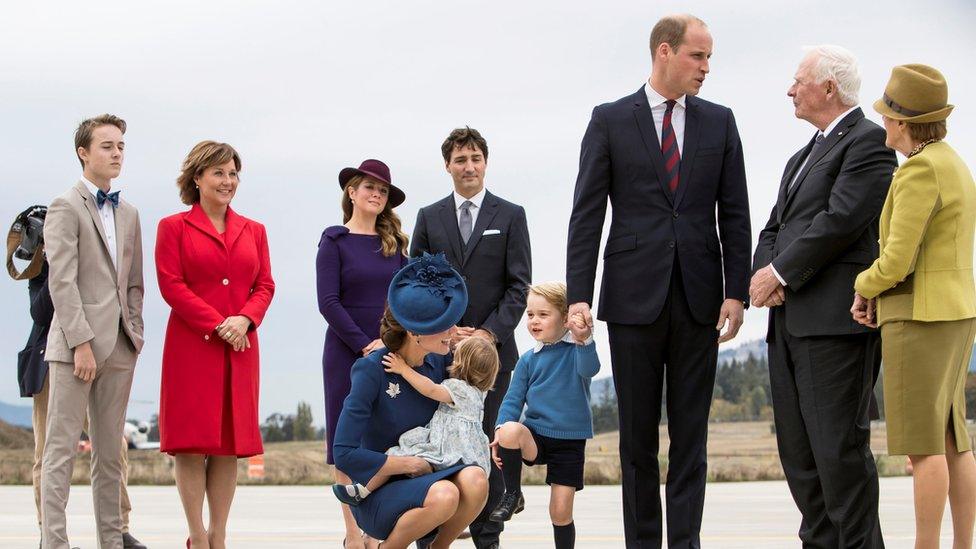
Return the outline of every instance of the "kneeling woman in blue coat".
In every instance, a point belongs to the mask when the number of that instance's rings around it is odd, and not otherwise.
[[[393,278],[388,293],[388,304],[381,323],[381,338],[385,346],[354,363],[351,372],[351,390],[343,405],[333,444],[336,466],[350,476],[353,482],[365,486],[374,475],[395,475],[393,479],[374,492],[359,505],[351,508],[359,526],[370,538],[370,547],[375,547],[375,540],[385,540],[382,546],[389,549],[404,548],[437,528],[438,532],[430,548],[448,547],[481,511],[486,501],[488,485],[483,470],[476,466],[457,465],[435,472],[422,458],[387,456],[384,451],[396,445],[401,434],[413,428],[428,424],[439,403],[420,394],[400,376],[385,372],[381,360],[386,353],[395,352],[420,373],[438,384],[446,379],[451,336],[467,305],[467,290],[459,274],[453,270],[441,254],[434,256],[414,259]]]

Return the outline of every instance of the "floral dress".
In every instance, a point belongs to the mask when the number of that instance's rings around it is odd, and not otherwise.
[[[427,426],[414,428],[402,434],[399,439],[399,445],[389,449],[386,453],[392,456],[410,456],[419,457],[430,463],[434,470],[438,471],[460,463],[468,465],[476,465],[484,469],[486,473],[490,473],[489,441],[482,429],[485,393],[461,380],[453,378],[445,379],[441,384],[452,396],[453,404],[441,403]]]

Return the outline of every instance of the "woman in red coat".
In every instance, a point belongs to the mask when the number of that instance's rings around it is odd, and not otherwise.
[[[164,300],[172,307],[163,350],[160,415],[161,450],[175,455],[177,484],[189,528],[187,547],[217,549],[225,548],[226,524],[236,485],[237,459],[263,453],[258,416],[259,374],[259,352],[256,328],[261,323],[274,292],[265,227],[238,214],[229,207],[239,184],[240,157],[230,145],[205,140],[194,147],[184,162],[178,182],[181,198],[192,209],[162,219],[158,227],[155,255],[159,286]],[[203,524],[204,497],[209,505],[209,527]]]

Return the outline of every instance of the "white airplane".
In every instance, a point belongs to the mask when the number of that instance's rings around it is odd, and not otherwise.
[[[148,435],[151,426],[145,421],[141,421],[127,420],[124,425],[123,436],[128,445],[128,449],[159,449],[161,443],[157,442],[148,442]]]

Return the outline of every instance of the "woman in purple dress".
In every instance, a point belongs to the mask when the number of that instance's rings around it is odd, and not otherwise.
[[[394,275],[406,262],[408,238],[401,228],[400,219],[393,210],[405,200],[405,194],[391,183],[389,168],[380,160],[363,161],[359,168],[345,168],[339,174],[339,183],[344,192],[341,201],[344,224],[327,228],[321,237],[316,261],[319,310],[328,324],[324,346],[323,369],[326,408],[327,462],[334,465],[333,444],[336,426],[344,401],[350,390],[350,373],[353,362],[383,345],[379,337],[380,321],[384,311],[387,289]],[[342,505],[346,534],[344,546],[357,549],[364,546],[359,529],[347,506]],[[336,469],[336,482],[350,484],[349,476]]]

